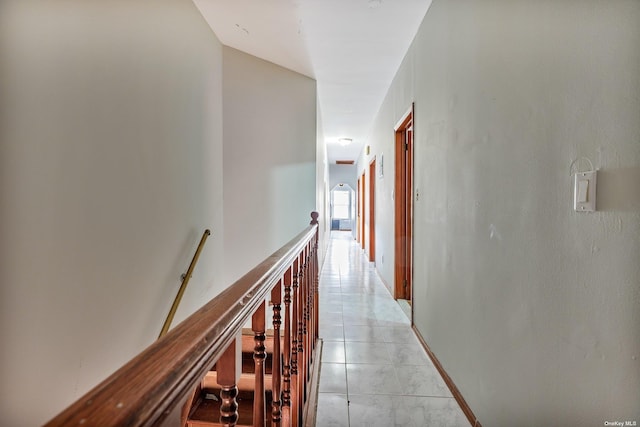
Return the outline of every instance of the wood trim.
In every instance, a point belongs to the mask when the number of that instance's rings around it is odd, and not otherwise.
[[[376,170],[376,159],[374,158],[369,165],[369,262],[375,262],[375,215],[375,192]]]
[[[402,148],[402,133],[395,130],[395,176],[394,191],[395,195],[394,218],[394,279],[393,296],[396,300],[403,297],[403,287],[402,283],[404,279],[403,271],[402,267],[404,256],[403,240],[402,235],[404,235],[404,226],[402,221],[405,202],[405,192],[402,182],[404,171],[404,161],[402,160],[404,156],[404,151]]]
[[[413,225],[414,199],[413,168],[413,150],[414,118],[412,112],[411,117],[411,121],[406,130],[405,135],[408,144],[406,164],[406,213],[406,240],[405,247],[406,255],[405,276],[407,281],[407,285],[404,289],[404,298],[411,302],[411,310],[413,318]]]
[[[395,195],[394,218],[394,282],[393,295],[395,299],[410,299],[412,292],[404,287],[404,281],[407,280],[407,288],[411,288],[412,270],[413,264],[412,260],[413,220],[413,141],[406,142],[406,135],[409,129],[413,129],[413,103],[408,111],[394,128],[395,136],[395,160],[394,189]],[[404,148],[407,142],[408,147]]]
[[[361,219],[360,204],[360,178],[357,179],[356,201],[356,242],[359,243],[361,238],[360,233],[360,223]]]
[[[405,127],[406,125],[407,120],[409,116],[413,116],[415,103],[412,103],[410,107],[408,109],[401,117],[394,127],[394,132],[399,130],[401,127]]]
[[[482,427],[479,421],[453,381],[444,369],[442,365],[430,348],[415,326],[413,324],[412,328],[421,344],[424,348],[432,362],[442,377],[447,386],[463,412],[469,421],[472,427]]]
[[[365,249],[365,215],[366,217],[364,206],[365,181],[365,173],[363,172],[360,179],[359,204],[360,202],[360,234],[361,238],[360,241],[361,249]]]
[[[339,165],[353,165],[355,163],[354,160],[336,160],[336,164]]]

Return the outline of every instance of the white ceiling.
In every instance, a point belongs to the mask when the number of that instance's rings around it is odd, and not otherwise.
[[[356,160],[367,140],[373,121],[394,76],[432,0],[193,0],[222,43],[250,54],[316,79],[323,134],[326,140],[329,162],[337,160]],[[354,141],[345,147],[338,143],[338,138],[350,138]]]

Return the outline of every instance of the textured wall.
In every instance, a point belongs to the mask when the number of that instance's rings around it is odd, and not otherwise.
[[[415,186],[421,197],[415,203],[414,279],[415,324],[485,426],[604,425],[605,421],[640,419],[640,174],[640,1],[486,1],[434,1],[408,53],[381,108],[372,135],[372,156],[384,153],[386,170],[392,165],[393,140],[389,136],[394,124],[415,100]],[[575,213],[572,208],[571,163],[585,155],[599,168],[598,213]],[[393,181],[387,172],[378,182],[378,268],[386,281],[393,282],[393,214],[380,207],[392,201]],[[363,158],[359,164],[359,171],[371,161]]]
[[[35,426],[43,423],[155,340],[204,227],[213,230],[176,318],[176,323],[222,289],[222,47],[191,1],[126,1],[92,2],[65,0],[52,3],[44,1],[4,1],[0,7],[0,306],[0,426]]]
[[[330,234],[330,222],[328,217],[330,212],[329,207],[329,196],[330,188],[328,182],[330,177],[329,168],[327,157],[327,148],[322,128],[322,117],[318,102],[316,102],[317,108],[316,164],[316,209],[319,214],[319,241],[318,245],[319,251],[319,262],[321,266],[324,261],[328,246]]]

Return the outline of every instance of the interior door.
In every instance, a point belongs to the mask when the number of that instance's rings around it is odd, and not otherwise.
[[[361,235],[360,241],[361,247],[364,251],[365,245],[365,217],[364,202],[365,180],[365,174],[363,173],[359,181],[360,185],[359,192],[360,220],[360,237]]]
[[[361,220],[360,199],[360,178],[358,178],[356,190],[357,197],[356,202],[356,241],[360,243],[361,237],[360,224]]]
[[[375,190],[376,168],[376,160],[374,159],[369,166],[369,262],[375,262]]]
[[[395,128],[396,142],[395,152],[396,156],[395,163],[395,276],[394,295],[396,299],[405,299],[411,304],[412,292],[413,251],[413,107]]]

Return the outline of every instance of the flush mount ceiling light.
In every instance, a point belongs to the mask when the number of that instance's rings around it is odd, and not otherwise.
[[[350,144],[353,140],[350,138],[339,138],[338,140],[339,144],[345,146]]]

